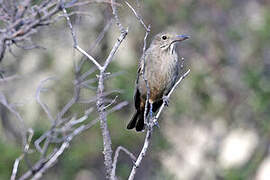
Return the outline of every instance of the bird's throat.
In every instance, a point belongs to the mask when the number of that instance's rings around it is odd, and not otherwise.
[[[174,55],[176,52],[176,47],[175,43],[172,43],[169,48],[170,53],[169,51],[169,53],[172,55]]]

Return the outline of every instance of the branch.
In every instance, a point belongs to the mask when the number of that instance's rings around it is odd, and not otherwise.
[[[23,154],[17,158],[14,163],[13,166],[12,174],[10,180],[16,180],[16,177],[18,169],[19,164],[22,159],[23,159],[24,155]]]
[[[76,35],[72,25],[69,17],[65,8],[63,7],[62,9],[65,17],[67,21],[69,28],[71,31],[72,36],[73,40],[73,47],[84,55],[97,66],[97,67],[100,71],[102,68],[100,64],[89,54],[81,48],[80,47],[78,44]]]
[[[113,163],[113,167],[111,175],[111,179],[116,179],[116,174],[115,176],[116,170],[116,168],[118,160],[119,154],[121,150],[127,154],[133,161],[136,161],[136,157],[131,152],[125,148],[121,146],[118,146],[115,152]]]
[[[132,11],[136,17],[142,25],[147,32],[150,32],[150,28],[145,25],[145,23],[144,23],[142,18],[135,10],[126,0],[125,2],[127,5]]]
[[[165,102],[163,102],[162,105],[159,110],[157,114],[152,121],[152,123],[149,123],[149,127],[148,127],[144,143],[143,147],[134,165],[133,166],[132,170],[129,176],[128,180],[133,180],[137,171],[137,169],[140,165],[148,149],[150,143],[151,135],[152,137],[153,128],[157,121],[157,120],[159,117],[164,108],[165,104]],[[173,92],[176,88],[186,76],[190,73],[190,68],[185,74],[181,76],[170,91],[167,96],[169,98]]]
[[[112,12],[114,16],[116,23],[119,28],[121,33],[126,31],[120,21],[120,20],[118,16],[118,12],[116,6],[115,7],[116,3],[115,0],[111,0],[111,4],[112,10],[114,12]]]
[[[44,173],[45,172],[56,163],[58,159],[69,146],[69,144],[74,137],[84,131],[88,129],[98,122],[98,120],[94,120],[87,124],[83,124],[78,127],[78,125],[84,122],[88,118],[90,114],[93,110],[91,107],[85,111],[83,116],[77,119],[75,114],[72,118],[63,118],[64,115],[69,111],[73,104],[75,104],[78,100],[81,87],[79,85],[81,81],[82,81],[95,71],[93,69],[87,72],[80,76],[80,68],[75,67],[75,79],[73,85],[74,85],[73,96],[66,104],[58,114],[56,119],[52,119],[51,128],[38,138],[35,142],[36,149],[40,152],[40,159],[25,173],[19,178],[21,180],[28,179],[32,177],[32,179],[37,179],[41,178]],[[47,155],[47,148],[54,143],[60,144],[60,147],[54,146],[55,150]],[[42,90],[42,85],[51,78],[48,78],[42,82],[37,91],[37,95],[38,99]],[[43,107],[47,112],[47,107],[40,101]],[[43,142],[43,148],[39,145]]]
[[[127,30],[123,30],[120,35],[113,47],[111,51],[110,52],[110,53],[105,62],[103,67],[102,68],[103,72],[106,69],[112,60],[114,56],[120,45],[125,38],[128,32],[128,28]]]
[[[41,82],[38,87],[36,92],[36,96],[35,96],[37,101],[40,105],[52,123],[53,121],[54,123],[54,119],[50,111],[49,110],[48,106],[41,101],[40,97],[41,91],[44,91],[45,89],[43,87],[46,82],[55,78],[51,77],[50,77],[42,81]]]
[[[105,61],[103,67],[99,69],[100,73],[98,77],[97,101],[96,103],[99,114],[100,123],[100,127],[102,132],[103,142],[103,147],[104,161],[106,173],[106,179],[110,179],[112,172],[113,167],[112,156],[111,138],[107,123],[107,113],[106,108],[104,102],[104,94],[103,96],[104,90],[104,81],[106,77],[106,73],[105,72],[108,66],[111,62],[114,56],[120,45],[125,38],[129,30],[125,30],[120,22],[115,4],[115,0],[111,0],[111,5],[116,23],[118,26],[121,33],[120,36],[115,44],[111,50],[109,55]]]
[[[64,0],[45,0],[34,3],[30,0],[24,0],[18,1],[13,0],[12,3],[8,2],[12,0],[2,0],[0,10],[1,14],[0,17],[0,21],[3,22],[3,28],[0,29],[0,62],[4,57],[7,47],[16,43],[25,41],[33,36],[33,34],[37,33],[40,27],[47,26],[57,21],[60,18],[54,16],[62,11],[63,8],[70,8],[80,6],[84,6],[90,3],[110,3],[109,0],[100,1],[92,0],[86,0],[82,2],[77,2],[77,0],[70,0],[64,4]],[[73,11],[69,15],[76,14],[83,14],[83,12]],[[83,53],[78,46],[76,49],[82,53]],[[33,48],[36,46],[32,46]]]
[[[18,171],[18,167],[21,160],[25,157],[29,150],[30,144],[34,133],[32,129],[29,129],[28,132],[29,132],[29,136],[27,141],[25,145],[24,146],[24,153],[16,159],[13,165],[13,167],[12,174],[10,179],[13,180],[17,179],[16,178],[17,173]]]
[[[23,118],[21,116],[11,104],[9,104],[5,96],[0,91],[0,103],[4,106],[13,114],[14,114],[18,121],[19,121],[20,127],[22,131],[21,133],[23,145],[24,147],[27,143],[26,134],[26,129]]]

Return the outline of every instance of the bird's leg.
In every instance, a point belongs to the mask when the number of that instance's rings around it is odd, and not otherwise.
[[[151,100],[149,100],[150,108],[149,112],[150,118],[151,120],[153,116],[153,101]]]
[[[162,98],[165,105],[166,106],[168,107],[169,101],[169,99],[167,95],[164,95]]]

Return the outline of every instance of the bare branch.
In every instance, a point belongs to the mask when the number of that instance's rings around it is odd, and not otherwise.
[[[113,167],[111,175],[111,179],[116,179],[116,176],[115,172],[116,174],[116,169],[118,160],[119,154],[121,150],[127,154],[133,161],[136,161],[136,157],[131,152],[125,148],[121,146],[118,146],[115,152],[113,163]]]
[[[74,45],[73,46],[73,47],[84,55],[96,65],[99,70],[103,69],[102,68],[101,66],[94,58],[81,48],[80,47],[78,44],[75,32],[72,25],[69,17],[65,8],[63,8],[63,12],[69,26],[69,28],[71,31],[72,36]]]
[[[104,81],[106,77],[106,72],[105,72],[108,66],[112,60],[114,56],[120,45],[125,38],[129,30],[125,30],[121,23],[120,22],[115,4],[115,0],[111,0],[111,5],[113,12],[114,17],[117,25],[118,26],[121,33],[119,37],[111,50],[109,55],[105,61],[103,67],[99,68],[100,72],[98,79],[97,100],[96,104],[99,114],[100,123],[100,127],[102,132],[103,142],[103,147],[104,161],[106,173],[106,179],[110,179],[112,171],[112,154],[111,139],[110,134],[107,123],[107,117],[108,111],[107,113],[106,108],[104,102],[104,94],[103,96],[104,90]]]
[[[120,103],[114,106],[114,107],[107,111],[108,113],[109,114],[113,112],[117,111],[121,109],[125,106],[129,104],[128,103],[127,101],[124,101]]]
[[[80,6],[85,6],[92,3],[110,3],[111,4],[110,0],[88,0],[90,1],[78,2],[71,4],[69,4],[65,5],[65,8],[75,7]],[[120,4],[119,3],[115,3],[115,5],[120,6]]]
[[[20,78],[20,76],[16,75],[11,75],[13,76],[5,77],[1,78],[0,76],[0,85],[4,85],[3,84],[13,80],[15,80]],[[0,71],[0,75],[1,77],[1,73]]]
[[[91,52],[93,52],[96,47],[104,37],[106,32],[108,31],[111,26],[113,22],[113,21],[112,17],[106,24],[103,29],[98,36],[95,41],[90,47]]]
[[[3,59],[8,45],[12,45],[19,42],[26,40],[34,34],[38,32],[39,28],[43,26],[47,26],[53,23],[59,19],[59,16],[55,18],[55,15],[61,12],[63,8],[70,8],[79,6],[83,6],[90,3],[99,3],[103,2],[106,3],[110,3],[109,0],[99,1],[92,0],[88,1],[77,2],[77,0],[70,0],[64,4],[63,0],[44,0],[33,4],[31,0],[18,1],[12,0],[12,4],[9,0],[4,0],[1,4],[0,15],[0,21],[3,22],[3,27],[0,31],[1,31],[0,38],[0,61]],[[85,14],[84,12],[72,11],[69,15],[76,14]],[[28,46],[34,48],[39,46]]]
[[[44,91],[44,88],[43,87],[46,82],[50,80],[54,79],[56,78],[50,77],[42,81],[41,82],[37,89],[36,94],[36,99],[37,101],[40,105],[52,123],[53,121],[54,123],[54,119],[51,113],[48,108],[48,106],[41,101],[40,97],[41,91]]]
[[[96,104],[98,109],[100,122],[100,127],[102,132],[103,142],[103,146],[104,150],[103,151],[104,157],[104,161],[106,172],[106,179],[109,179],[110,177],[111,172],[112,168],[112,154],[111,139],[107,123],[107,113],[105,110],[104,100],[103,96],[104,88],[104,72],[102,71],[100,71],[99,79],[98,84],[97,96],[97,100]]]
[[[117,50],[122,42],[125,38],[128,32],[128,28],[127,30],[123,30],[120,35],[118,39],[117,40],[117,41],[114,45],[110,53],[105,62],[103,68],[102,66],[102,70],[105,70],[109,64],[112,60]]]
[[[49,160],[49,161],[44,164],[44,166],[30,179],[35,180],[40,179],[45,171],[54,165],[54,164],[57,160],[59,156],[63,153],[66,148],[68,148],[69,144],[69,143],[72,139],[72,137],[68,138],[67,139],[61,146],[54,154]]]
[[[111,0],[111,5],[113,13],[116,23],[119,28],[121,33],[125,32],[126,31],[120,21],[119,17],[118,16],[118,12],[116,6],[115,7],[116,3],[115,0]]]
[[[33,135],[34,134],[32,129],[29,129],[28,132],[29,132],[29,136],[27,142],[24,146],[24,153],[17,158],[14,163],[13,166],[12,174],[10,179],[13,180],[17,179],[16,178],[17,173],[18,171],[18,167],[20,162],[27,154],[29,150],[30,145]]]
[[[142,17],[138,14],[132,6],[126,1],[125,2],[127,5],[132,11],[136,17],[148,33],[149,31],[150,33],[150,27],[147,27],[143,21]]]
[[[116,23],[118,26],[121,33],[118,39],[117,38],[117,42],[114,45],[102,68],[102,69],[104,72],[111,61],[120,45],[125,38],[128,32],[128,29],[125,29],[121,23],[119,19],[117,9],[115,5],[115,0],[111,0],[111,5],[113,12],[113,13]]]
[[[137,169],[140,165],[142,161],[142,160],[146,154],[147,151],[150,143],[150,141],[152,134],[152,128],[149,128],[147,131],[143,147],[134,165],[133,166],[132,170],[129,176],[128,180],[133,180],[137,171]]]
[[[26,129],[23,118],[21,116],[19,113],[19,112],[16,111],[16,109],[14,109],[14,107],[8,103],[6,98],[0,91],[0,103],[6,107],[11,113],[15,115],[15,116],[19,121],[20,126],[22,131],[21,133],[23,145],[25,146],[27,142],[26,135]]]
[[[13,166],[12,174],[10,180],[15,180],[16,178],[17,173],[19,164],[21,160],[22,160],[24,155],[23,154],[17,158],[14,163]]]
[[[23,180],[30,178],[33,175],[32,179],[37,179],[41,178],[45,171],[46,171],[55,164],[59,157],[59,156],[63,154],[64,150],[66,150],[69,146],[69,144],[74,137],[82,132],[87,129],[91,127],[99,121],[97,120],[93,120],[95,121],[92,121],[88,124],[79,126],[79,127],[75,129],[68,135],[64,138],[62,142],[58,142],[61,143],[62,143],[60,147],[55,149],[57,150],[53,152],[46,157],[42,158],[33,166],[32,170],[29,170],[18,179]],[[86,119],[88,118],[88,114],[87,114],[76,120],[73,120],[73,122],[82,122]],[[44,134],[43,135],[43,139],[50,135],[51,131],[49,131]],[[77,124],[79,123],[75,123],[73,124]],[[41,149],[41,151],[45,151],[43,150]]]

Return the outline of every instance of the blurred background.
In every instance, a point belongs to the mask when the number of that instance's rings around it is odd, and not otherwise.
[[[160,121],[160,128],[155,129],[150,148],[137,173],[135,179],[148,180],[268,180],[270,176],[270,50],[270,1],[264,0],[166,0],[145,0],[139,2],[139,9],[136,2],[130,1],[133,6],[142,16],[146,24],[151,24],[151,33],[147,44],[154,35],[162,31],[169,31],[190,35],[191,39],[182,43],[179,49],[181,56],[185,58],[185,67],[191,69],[191,73],[176,90],[172,95],[169,106],[162,114]],[[6,96],[9,102],[17,104],[19,110],[28,128],[32,127],[35,133],[34,138],[38,137],[49,128],[50,123],[47,117],[35,100],[35,94],[40,81],[52,76],[57,79],[49,82],[48,91],[42,94],[42,98],[48,105],[53,114],[57,113],[73,94],[74,62],[78,62],[82,56],[73,49],[71,35],[64,18],[51,26],[42,28],[39,33],[34,35],[34,42],[47,49],[36,49],[28,51],[14,48],[15,57],[8,52],[0,64],[1,70],[7,76],[16,74],[20,77],[1,84],[0,89]],[[122,24],[129,27],[129,32],[109,68],[110,72],[119,74],[106,82],[106,89],[111,90],[115,89],[120,90],[119,100],[127,100],[130,105],[115,113],[109,115],[108,120],[114,150],[120,145],[125,147],[137,155],[142,147],[145,134],[126,130],[126,125],[134,112],[133,101],[134,84],[136,77],[137,66],[142,53],[144,30],[130,10],[123,2],[120,0],[119,15]],[[101,133],[98,125],[77,136],[56,165],[46,173],[43,179],[60,180],[83,180],[88,179],[95,180],[104,179],[104,171]],[[92,48],[91,54],[102,63],[120,34],[114,22],[110,24],[111,12],[110,6],[105,3],[97,3],[81,8],[89,14],[71,17],[79,40],[80,46],[85,49]],[[0,143],[0,180],[9,179],[14,161],[21,153],[21,139],[18,134],[17,121],[14,116],[6,109],[1,106]],[[121,179],[127,179],[132,166],[132,161],[124,154],[120,154],[116,175]],[[106,25],[111,26],[101,42],[95,45],[95,41],[99,34]],[[88,106],[83,104],[72,108],[74,112],[79,113]],[[90,63],[85,63],[83,69],[87,70],[94,66]],[[26,165],[22,164],[19,169],[19,174],[26,170]],[[86,96],[94,92],[85,91],[81,93]],[[38,157],[33,156],[30,161]]]

